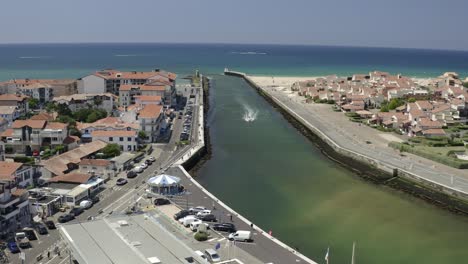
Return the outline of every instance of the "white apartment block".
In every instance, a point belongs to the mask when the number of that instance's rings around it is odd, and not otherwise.
[[[103,109],[110,113],[111,113],[116,105],[117,97],[110,93],[100,93],[94,94],[88,93],[86,94],[74,94],[72,95],[55,97],[52,101],[58,104],[66,104],[71,111],[77,111],[82,109],[97,108]]]
[[[112,144],[118,144],[122,151],[136,151],[138,143],[137,140],[137,132],[132,130],[128,131],[124,130],[116,131],[106,131],[100,130],[91,132],[92,141],[100,140],[107,143]]]

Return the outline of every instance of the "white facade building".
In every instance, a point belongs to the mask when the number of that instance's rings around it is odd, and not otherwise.
[[[132,130],[128,131],[124,130],[119,131],[95,131],[91,132],[91,136],[93,141],[98,140],[111,144],[118,144],[122,151],[137,151],[137,132]]]

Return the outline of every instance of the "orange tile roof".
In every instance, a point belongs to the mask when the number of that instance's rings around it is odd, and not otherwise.
[[[48,122],[45,128],[46,129],[58,130],[62,129],[63,130],[67,128],[67,124],[58,122]]]
[[[163,106],[154,104],[148,104],[150,105],[145,105],[143,109],[139,111],[139,118],[155,118],[159,117],[163,108]]]
[[[41,129],[45,127],[46,121],[44,120],[33,120],[30,119],[26,120],[17,120],[12,124],[12,128],[21,128],[25,126],[29,126],[29,127],[37,129]]]
[[[51,182],[58,182],[71,183],[75,183],[80,184],[87,183],[90,178],[93,177],[89,174],[81,173],[70,173],[68,174],[64,174],[50,178],[48,181]]]
[[[91,131],[91,136],[94,137],[135,137],[136,135],[136,131],[132,130],[129,131],[125,130],[114,130],[110,131],[100,130],[96,130],[92,132]]]
[[[103,70],[95,72],[94,75],[98,76],[105,79],[148,79],[150,78],[159,76],[174,80],[176,79],[177,75],[173,73],[164,71],[151,71],[147,72],[135,71],[124,72],[113,69],[105,69],[107,70]]]
[[[123,84],[121,86],[120,84],[119,90],[122,91],[130,91],[132,89],[140,89],[140,85],[139,85]]]
[[[40,113],[31,117],[30,119],[33,120],[40,120],[53,121],[55,119],[53,114],[48,114],[50,113],[41,112],[43,113]]]
[[[142,91],[164,91],[166,90],[166,86],[158,85],[142,85],[141,88]]]
[[[98,166],[107,166],[111,164],[112,163],[108,160],[102,159],[82,159],[79,165],[83,165]]]
[[[3,133],[2,132],[0,136],[3,137],[11,137],[13,135],[14,131],[14,130],[10,128],[11,129],[6,129]]]
[[[14,173],[23,165],[22,163],[14,162],[10,162],[0,161],[0,180],[11,180],[15,178]]]
[[[436,129],[430,129],[424,130],[422,131],[423,135],[446,135],[445,131],[443,129],[439,128],[434,128]]]
[[[19,101],[23,101],[28,98],[27,96],[12,94],[4,94],[0,95],[0,101],[12,101],[14,100]]]

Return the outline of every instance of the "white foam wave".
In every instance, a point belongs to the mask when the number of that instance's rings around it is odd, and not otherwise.
[[[39,59],[50,58],[50,56],[22,56],[18,58],[22,59]]]
[[[234,54],[247,55],[267,55],[267,53],[263,52],[248,51],[244,52],[238,51],[234,51],[230,53]]]
[[[244,110],[243,120],[247,122],[252,122],[256,120],[258,115],[258,110],[252,108],[248,105],[247,104],[243,104]]]
[[[135,57],[140,55],[134,54],[117,54],[113,56],[118,57]]]

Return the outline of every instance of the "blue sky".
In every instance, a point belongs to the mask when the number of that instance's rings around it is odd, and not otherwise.
[[[282,1],[274,0],[125,0],[15,0],[1,2],[0,7],[2,14],[0,18],[0,43],[121,42],[175,42],[206,43],[256,43],[391,47],[468,50],[468,1],[464,0],[289,0]]]

